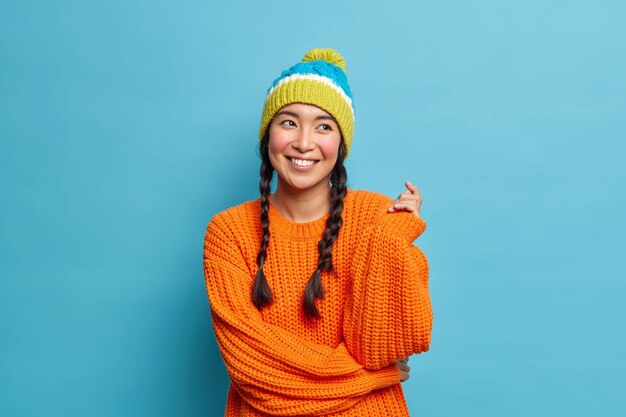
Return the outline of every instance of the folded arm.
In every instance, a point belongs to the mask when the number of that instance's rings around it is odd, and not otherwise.
[[[205,237],[204,260],[205,279],[216,338],[230,377],[236,389],[251,406],[263,412],[274,415],[321,415],[349,408],[372,390],[400,383],[400,374],[395,364],[374,371],[366,369],[351,356],[344,342],[335,348],[303,339],[280,327],[264,322],[259,312],[251,302],[250,291],[253,280],[231,233],[217,216],[209,225]]]
[[[352,295],[348,301],[344,318],[344,335],[348,350],[366,369],[380,369],[400,358],[427,351],[430,343],[433,318],[429,294],[428,283],[429,268],[427,260],[422,251],[411,243],[427,228],[425,221],[413,213],[403,212],[382,214],[376,223],[368,229],[356,250],[352,265],[353,287]]]

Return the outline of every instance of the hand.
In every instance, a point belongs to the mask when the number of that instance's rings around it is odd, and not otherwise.
[[[422,198],[420,193],[418,187],[414,185],[411,182],[407,181],[404,183],[408,190],[399,195],[397,199],[393,202],[392,206],[388,208],[388,212],[392,212],[404,210],[413,213],[419,217],[420,207],[422,203]]]
[[[396,361],[396,365],[400,372],[401,378],[401,382],[404,382],[409,379],[409,374],[410,368],[408,365],[408,357],[404,357],[397,360]]]

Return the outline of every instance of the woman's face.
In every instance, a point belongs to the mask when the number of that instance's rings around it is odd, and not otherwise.
[[[341,134],[337,122],[325,111],[313,105],[294,103],[284,107],[277,112],[269,126],[269,142],[268,146],[269,156],[272,165],[278,174],[279,187],[287,187],[293,190],[306,190],[316,187],[327,189],[329,176],[338,158],[338,151],[341,140]]]

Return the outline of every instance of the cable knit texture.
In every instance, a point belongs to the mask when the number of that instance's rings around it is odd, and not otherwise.
[[[227,401],[225,416],[401,416],[409,416],[395,359],[429,350],[433,317],[428,288],[428,262],[422,251],[412,243],[427,228],[424,220],[410,212],[386,212],[394,200],[376,192],[349,189],[344,200],[343,224],[333,248],[332,257],[336,274],[324,271],[322,275],[324,297],[316,302],[322,320],[308,323],[302,309],[302,297],[306,283],[315,269],[318,258],[317,243],[321,237],[329,214],[308,223],[295,223],[286,218],[270,203],[270,239],[264,271],[274,297],[274,303],[258,312],[251,300],[251,288],[257,269],[256,259],[261,243],[260,199],[249,201],[221,212],[213,217],[207,228],[204,249],[205,280],[216,339],[231,380]]]

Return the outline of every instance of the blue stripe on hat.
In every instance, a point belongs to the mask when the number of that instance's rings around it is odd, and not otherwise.
[[[343,90],[346,95],[352,99],[352,95],[348,84],[345,72],[339,67],[327,61],[321,60],[313,60],[315,61],[301,62],[282,72],[280,76],[274,81],[272,85],[267,91],[268,92],[278,84],[282,78],[295,74],[301,74],[305,75],[312,74],[323,76],[328,78],[339,87]]]

